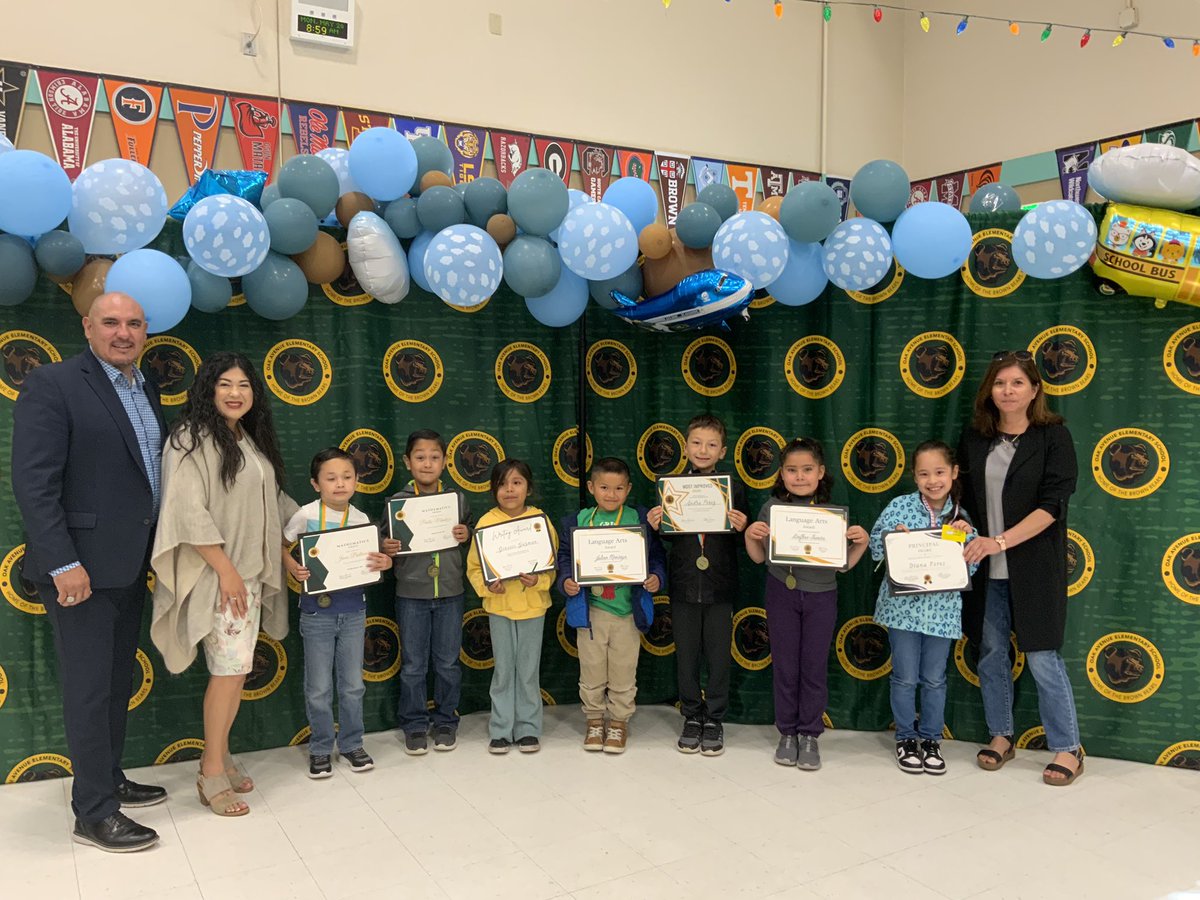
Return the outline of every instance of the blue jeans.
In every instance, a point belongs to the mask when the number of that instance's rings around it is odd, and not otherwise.
[[[892,672],[890,678],[890,701],[896,728],[896,740],[918,739],[940,741],[943,735],[946,694],[946,666],[952,640],[946,638],[892,628],[889,632],[892,660]],[[921,690],[919,729],[917,725],[916,696],[919,683]]]
[[[1013,712],[1013,687],[1009,649],[1011,629],[1011,595],[1009,581],[1005,579],[989,579],[978,668],[986,721],[992,736],[1014,735]],[[1056,752],[1072,751],[1081,746],[1074,699],[1064,660],[1058,650],[1026,651],[1026,666],[1033,675],[1038,693],[1039,711],[1049,750]]]
[[[311,730],[309,753],[315,756],[332,754],[335,739],[333,709],[334,674],[336,669],[338,710],[337,747],[343,754],[363,747],[363,701],[365,687],[362,675],[366,612],[362,610],[354,613],[334,614],[301,612],[300,617],[300,631],[304,647],[304,687],[306,711]]]
[[[452,597],[433,599],[396,598],[396,617],[400,632],[401,652],[400,692],[397,712],[398,726],[406,733],[427,733],[431,725],[457,728],[462,676],[459,658],[461,649],[464,597],[460,594]],[[435,676],[434,691],[434,707],[431,714],[427,707],[427,676],[432,661]]]

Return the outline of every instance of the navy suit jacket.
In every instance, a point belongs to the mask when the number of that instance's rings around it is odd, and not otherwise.
[[[24,561],[24,575],[35,582],[50,583],[49,571],[79,560],[87,570],[93,590],[127,587],[143,576],[155,518],[151,485],[135,432],[117,392],[90,348],[60,363],[36,368],[27,376],[13,411],[12,474],[13,490],[28,535]],[[165,438],[166,430],[157,390],[148,381],[144,387]]]

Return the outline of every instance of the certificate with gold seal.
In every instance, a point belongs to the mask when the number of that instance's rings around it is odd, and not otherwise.
[[[315,594],[379,583],[382,573],[368,569],[369,554],[379,551],[379,531],[372,522],[323,531],[300,534],[298,539],[301,565],[309,570],[310,576],[303,584],[304,593]]]
[[[891,532],[883,536],[889,590],[897,596],[964,590],[970,587],[970,579],[963,553],[963,543],[943,538],[941,528]]]
[[[840,506],[777,504],[770,507],[769,524],[768,559],[770,563],[784,566],[799,565],[842,569],[848,563],[846,537],[848,509]]]
[[[397,556],[441,551],[457,547],[459,542],[453,537],[452,530],[459,522],[459,498],[454,491],[391,499],[387,505],[387,512],[390,536],[401,542],[401,549]]]
[[[573,578],[580,586],[627,585],[639,585],[649,578],[646,529],[641,525],[581,527],[572,531],[572,560]]]
[[[658,479],[656,485],[659,504],[662,508],[662,519],[659,530],[663,534],[686,534],[727,532],[732,530],[728,515],[732,505],[731,480],[729,475],[714,474],[710,475],[666,476]]]
[[[477,529],[474,538],[485,581],[489,582],[516,577],[522,574],[533,574],[554,569],[556,565],[556,555],[549,521],[544,514],[522,517]]]

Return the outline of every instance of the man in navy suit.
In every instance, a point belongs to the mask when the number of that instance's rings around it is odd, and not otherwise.
[[[157,843],[158,833],[123,816],[120,808],[149,806],[167,799],[164,788],[129,782],[121,767],[136,651],[146,593],[147,562],[160,500],[161,454],[166,430],[157,392],[136,367],[148,330],[141,305],[125,294],[109,293],[97,297],[82,325],[90,348],[64,362],[37,368],[27,377],[13,411],[12,477],[14,492],[28,535],[23,575],[36,584],[53,629],[63,696],[63,717],[73,772],[74,840],[115,852],[137,851]]]

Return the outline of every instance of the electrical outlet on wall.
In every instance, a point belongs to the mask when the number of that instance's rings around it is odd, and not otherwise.
[[[257,57],[257,35],[249,32],[242,34],[242,52],[244,56]]]

